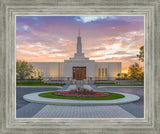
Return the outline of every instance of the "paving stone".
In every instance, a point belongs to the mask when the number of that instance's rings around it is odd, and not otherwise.
[[[41,109],[38,113],[33,116],[33,118],[136,118],[132,114],[128,112],[119,106],[62,106],[50,105],[46,105],[45,107]]]

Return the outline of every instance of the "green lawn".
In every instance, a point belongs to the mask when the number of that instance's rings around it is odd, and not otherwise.
[[[58,84],[54,83],[56,84],[18,84],[15,86],[64,86],[64,84]]]
[[[64,83],[45,83],[41,80],[18,80],[16,83],[17,86],[63,86],[66,84]]]
[[[96,85],[97,87],[104,86],[145,86],[142,84],[138,84],[128,85],[130,84],[126,85],[119,85],[111,84],[113,85],[107,84],[98,84]]]
[[[62,96],[54,95],[51,93],[61,92],[59,91],[55,91],[57,92],[53,92],[41,93],[38,95],[41,97],[47,98],[58,99],[63,99],[78,100],[110,100],[124,98],[125,96],[121,94],[109,92],[103,92],[105,93],[109,93],[110,95],[111,96],[99,97],[85,97],[73,96],[75,97],[71,96]]]

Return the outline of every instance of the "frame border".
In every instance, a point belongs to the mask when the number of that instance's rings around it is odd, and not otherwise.
[[[159,57],[160,59],[160,15],[157,14],[160,12],[160,0],[120,0],[122,1],[114,0],[92,0],[88,1],[70,0],[59,0],[61,1],[54,0],[50,1],[50,0],[29,1],[21,0],[22,1],[16,0],[1,0],[0,3],[1,10],[0,15],[1,20],[0,23],[0,32],[2,36],[0,38],[1,45],[0,46],[0,101],[0,132],[5,133],[14,133],[18,134],[25,133],[71,133],[107,133],[132,134],[137,133],[144,134],[151,134],[149,133],[158,134],[160,131],[160,115],[157,113],[160,113],[160,90],[159,92],[160,84],[158,82],[160,79],[160,67],[159,69],[160,62]],[[145,75],[144,77],[145,81],[144,85],[145,91],[145,104],[144,109],[145,113],[144,118],[140,119],[127,119],[105,118],[91,119],[86,118],[78,119],[80,118],[69,119],[65,118],[37,119],[19,119],[15,118],[16,112],[15,102],[16,90],[16,67],[15,65],[16,61],[15,24],[16,19],[16,15],[38,15],[98,15],[145,15],[145,60],[144,64],[145,70]]]

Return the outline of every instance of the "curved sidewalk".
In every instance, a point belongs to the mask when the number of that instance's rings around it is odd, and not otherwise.
[[[125,93],[117,92],[113,92],[115,93],[119,93],[124,95],[125,97],[120,99],[110,100],[76,100],[60,99],[56,99],[46,98],[38,96],[41,93],[45,93],[43,92],[38,92],[29,94],[23,96],[23,99],[30,102],[45,104],[54,105],[115,105],[129,103],[137,101],[141,98],[140,97],[136,95]],[[47,92],[46,90],[45,92]],[[49,90],[48,92],[50,92]]]

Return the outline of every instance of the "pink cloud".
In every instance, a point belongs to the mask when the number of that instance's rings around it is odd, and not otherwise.
[[[18,22],[18,26],[21,31],[17,33],[16,37],[17,47],[17,59],[23,59],[27,61],[38,62],[46,61],[47,62],[56,62],[60,61],[62,62],[70,57],[72,57],[76,51],[76,44],[78,33],[78,29],[81,28],[82,46],[82,50],[85,55],[86,56],[96,60],[97,61],[106,61],[104,62],[113,61],[121,61],[123,69],[126,69],[129,65],[138,60],[135,56],[138,54],[140,46],[144,45],[144,41],[143,20],[135,19],[128,20],[124,23],[123,19],[119,18],[119,20],[106,23],[106,25],[104,21],[93,22],[91,23],[81,24],[70,19],[67,20],[61,19],[57,23],[54,19],[51,21],[29,22],[25,21]],[[26,28],[23,26],[27,26]]]

